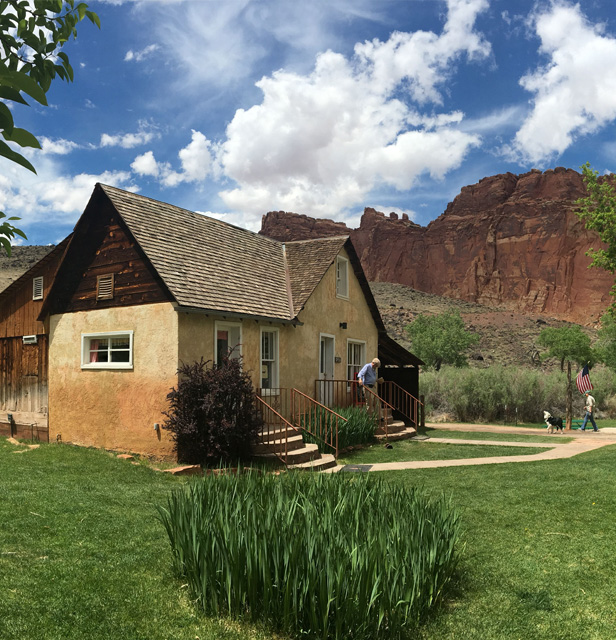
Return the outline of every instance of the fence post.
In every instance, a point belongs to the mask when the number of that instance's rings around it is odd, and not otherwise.
[[[425,428],[425,397],[424,395],[420,395],[420,426],[421,428]]]

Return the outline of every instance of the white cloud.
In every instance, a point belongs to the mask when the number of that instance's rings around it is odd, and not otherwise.
[[[143,50],[137,51],[129,50],[125,56],[124,61],[130,61],[141,62],[148,57],[160,49],[159,45],[155,44],[147,45]]]
[[[44,136],[38,138],[41,145],[40,153],[44,155],[66,155],[79,147],[78,143],[63,139],[57,139],[53,140]]]
[[[227,140],[221,145],[218,159],[225,175],[237,183],[238,187],[219,194],[231,208],[257,213],[276,208],[317,215],[334,215],[360,201],[377,184],[389,184],[401,190],[409,189],[420,174],[426,173],[439,178],[459,165],[470,148],[479,144],[479,136],[460,130],[461,113],[430,113],[426,116],[411,108],[408,101],[413,100],[422,106],[429,102],[442,104],[440,87],[449,76],[455,61],[465,54],[471,59],[489,55],[489,45],[474,30],[475,17],[488,6],[486,0],[449,0],[447,20],[440,35],[430,32],[394,33],[387,42],[374,41],[355,46],[356,56],[351,60],[331,51],[320,54],[310,76],[280,70],[256,83],[263,93],[263,102],[247,110],[238,110],[227,129]]]
[[[161,184],[167,187],[172,187],[184,182],[195,183],[202,182],[211,173],[213,161],[211,149],[211,143],[201,132],[193,130],[191,142],[177,153],[182,167],[181,171],[174,171],[169,163],[156,161],[153,151],[149,151],[135,158],[130,168],[139,175],[151,176],[160,180]]]
[[[148,151],[145,153],[136,157],[132,164],[130,165],[132,170],[139,175],[151,176],[155,177],[158,176],[160,169],[152,151]]]
[[[603,34],[603,26],[590,24],[581,11],[579,4],[560,1],[552,4],[548,9],[533,16],[534,28],[541,41],[540,52],[549,57],[549,63],[521,78],[520,84],[533,95],[532,110],[517,133],[512,146],[509,150],[510,154],[534,162],[544,161],[564,152],[579,136],[595,132],[616,118],[616,75],[612,71],[616,66],[616,39]]]
[[[113,135],[105,133],[101,134],[100,147],[109,147],[118,146],[125,149],[130,149],[147,143],[160,136],[157,132],[142,126],[137,133],[117,134]]]
[[[96,183],[100,182],[127,189],[133,190],[130,173],[121,171],[107,171],[97,175],[84,173],[75,175],[65,175],[52,156],[40,156],[36,160],[37,176],[7,161],[3,161],[2,170],[3,178],[0,182],[0,209],[9,215],[16,215],[22,218],[22,226],[26,228],[43,222],[46,226],[74,224],[83,211]]]

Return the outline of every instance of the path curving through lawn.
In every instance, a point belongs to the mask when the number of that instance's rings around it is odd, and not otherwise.
[[[530,443],[442,438],[430,437],[429,442],[485,445],[545,447],[546,450],[536,454],[442,460],[397,462],[351,465],[338,469],[348,471],[386,471],[476,465],[481,465],[539,461],[569,458],[605,446],[616,444],[616,429],[608,428],[595,433],[591,430],[583,433],[576,431],[565,432],[566,437],[575,439],[569,442],[559,443],[560,434],[553,434],[553,443]],[[546,436],[546,429],[508,427],[488,425],[444,424],[427,424],[430,428],[450,431],[479,432],[488,432],[504,434],[535,435]]]

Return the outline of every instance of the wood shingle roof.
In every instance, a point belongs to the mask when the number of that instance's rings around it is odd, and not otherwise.
[[[106,185],[98,185],[111,202],[179,305],[193,309],[290,321],[294,320],[348,239],[343,237],[291,242],[286,244],[206,216]]]

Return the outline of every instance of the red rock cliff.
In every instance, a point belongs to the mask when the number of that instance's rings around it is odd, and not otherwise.
[[[420,291],[492,305],[503,305],[513,310],[547,314],[586,324],[597,320],[611,302],[609,291],[615,278],[600,269],[588,269],[591,260],[585,254],[590,247],[598,248],[602,246],[596,234],[587,231],[573,212],[575,200],[584,195],[582,176],[574,170],[558,168],[544,172],[534,170],[523,175],[505,174],[484,178],[477,184],[465,187],[440,217],[424,228],[394,214],[388,216],[369,208],[364,211],[359,229],[349,230],[344,224],[281,212],[268,213],[263,219],[261,233],[282,240],[318,237],[350,233],[369,280],[404,284]]]

